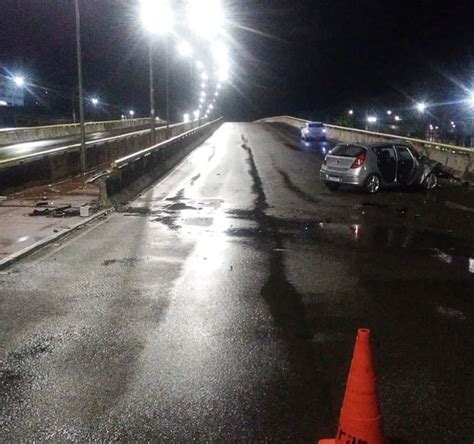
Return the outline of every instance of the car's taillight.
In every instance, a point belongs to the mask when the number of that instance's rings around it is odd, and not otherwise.
[[[357,157],[353,163],[351,167],[353,169],[359,168],[364,164],[366,156],[366,151],[362,151]]]

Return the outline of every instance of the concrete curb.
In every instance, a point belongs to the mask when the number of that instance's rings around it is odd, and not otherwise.
[[[29,255],[57,241],[71,233],[94,221],[102,216],[107,214],[113,210],[113,207],[97,212],[97,213],[77,223],[68,229],[48,237],[7,257],[0,260],[0,270],[3,270]]]

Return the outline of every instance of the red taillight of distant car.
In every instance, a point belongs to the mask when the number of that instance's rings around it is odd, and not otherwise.
[[[362,151],[357,157],[350,168],[355,169],[362,167],[364,163],[366,158],[366,151]]]

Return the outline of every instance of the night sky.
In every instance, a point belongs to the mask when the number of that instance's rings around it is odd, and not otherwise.
[[[227,38],[233,61],[231,80],[220,102],[220,111],[230,120],[248,120],[282,113],[327,120],[350,108],[367,110],[411,108],[414,100],[427,100],[432,104],[464,99],[467,89],[474,87],[474,3],[466,1],[444,2],[439,6],[433,1],[281,0],[225,0],[227,13]],[[81,0],[85,90],[89,96],[97,96],[108,105],[103,109],[112,117],[131,108],[145,116],[148,105],[148,74],[146,37],[139,20],[137,0]],[[68,96],[76,81],[74,21],[74,4],[72,0],[2,0],[0,19],[0,62],[4,73],[23,72],[32,84],[49,87],[59,95]],[[184,112],[196,109],[197,91],[191,81],[189,64],[171,53],[171,81],[172,117],[177,120]],[[158,115],[164,114],[164,42],[157,41],[156,52]],[[184,20],[178,19],[178,34],[183,35]]]

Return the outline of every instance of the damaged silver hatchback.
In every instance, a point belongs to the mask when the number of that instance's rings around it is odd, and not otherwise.
[[[420,185],[429,190],[436,188],[438,184],[437,172],[439,168],[438,164],[421,155],[409,144],[393,142],[394,143],[352,144],[337,144],[326,156],[320,171],[320,177],[330,191],[334,191],[344,184],[357,186],[372,194],[377,192],[382,188],[397,186],[405,186]]]

